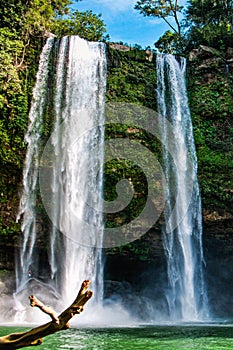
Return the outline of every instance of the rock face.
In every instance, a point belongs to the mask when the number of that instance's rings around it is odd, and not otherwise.
[[[117,50],[121,51],[126,52],[131,50],[131,47],[127,45],[115,43],[110,43],[109,46],[114,49]]]
[[[135,291],[138,305],[138,309],[134,310],[136,315],[142,308],[145,315],[149,313],[149,309],[145,312],[146,301],[157,300],[157,306],[158,311],[164,301],[162,281],[166,281],[166,264],[161,236],[160,227],[155,227],[148,232],[142,240],[144,247],[139,254],[133,245],[129,250],[123,250],[107,251],[105,257],[105,297],[126,302],[129,306],[131,301],[124,301],[127,296],[127,291],[131,290]],[[233,215],[225,210],[215,207],[212,211],[204,207],[203,216],[203,242],[206,267],[205,271],[209,298],[212,313],[214,317],[233,317],[232,301],[233,289]],[[197,62],[197,69],[200,75],[205,76],[207,81],[212,81],[216,79],[215,68],[217,65],[224,73],[227,66],[229,70],[233,69],[233,48],[229,48],[223,58],[217,50],[201,45],[198,49],[191,51],[189,58],[190,64]],[[5,237],[0,243],[0,269],[9,271],[0,274],[0,296],[11,295],[14,288],[14,246],[15,242],[10,238]],[[125,45],[117,44],[111,44],[112,49],[124,52],[128,52],[132,49]],[[148,50],[148,57],[147,61],[153,61],[153,54]],[[144,288],[146,282],[150,287],[147,291]],[[40,246],[44,251],[44,244],[41,239]],[[200,78],[197,83],[201,85]],[[154,296],[150,295],[153,290]]]
[[[203,45],[199,45],[198,49],[194,49],[190,52],[189,57],[189,61],[192,62],[198,60],[199,60],[200,63],[197,68],[199,70],[214,69],[214,67],[221,67],[221,66],[225,69],[226,65],[232,69],[233,69],[233,48],[229,47],[224,55],[217,50],[213,48]]]
[[[212,317],[232,317],[233,311],[229,306],[232,302],[233,286],[233,253],[233,220],[232,209],[221,199],[215,200],[216,193],[210,193],[209,202],[206,200],[204,204],[203,217],[203,242],[205,261],[206,263],[205,272]],[[106,277],[108,281],[106,292],[107,296],[114,295],[114,290],[113,286],[117,286],[116,289],[123,299],[124,284],[120,289],[119,284],[123,281],[130,284],[140,294],[143,289],[143,279],[150,280],[151,289],[157,296],[162,294],[164,290],[161,286],[162,281],[166,281],[166,264],[160,230],[155,228],[147,234],[145,240],[148,240],[150,249],[146,261],[140,261],[139,257],[131,252],[115,252],[115,254],[107,254],[106,259]],[[192,84],[198,87],[192,99],[197,99],[199,91],[199,87],[204,87],[203,92],[209,92],[213,83],[220,84],[222,81],[222,86],[228,87],[232,70],[233,51],[230,47],[224,55],[215,49],[202,45],[198,49],[191,51],[189,59],[189,68],[193,68],[198,73],[192,77]],[[205,125],[211,125],[212,119],[212,108],[217,109],[215,117],[215,122],[214,126],[220,130],[218,148],[221,144],[222,140],[226,140],[226,129],[229,129],[230,122],[226,119],[226,128],[220,128],[218,124],[223,124],[222,113],[229,113],[228,109],[224,110],[227,104],[222,98],[223,91],[221,87],[217,92],[213,86],[213,91],[208,95],[213,101],[213,107],[207,97],[205,105],[201,111],[197,111],[197,122],[196,127],[198,130],[198,123]],[[232,192],[228,187],[224,188],[225,182],[223,188],[223,198],[227,196],[232,196]],[[225,179],[226,169],[221,169],[221,178]],[[216,156],[221,150],[213,147],[212,154],[216,151]],[[207,169],[208,173],[216,173],[216,169]],[[215,183],[210,174],[210,182]],[[205,148],[200,142],[200,149]],[[148,298],[146,291],[143,297]],[[163,297],[159,301],[163,304]],[[218,103],[214,104],[219,96]],[[207,155],[204,161],[208,162]],[[218,186],[217,181],[214,185]],[[153,299],[153,295],[149,298]]]
[[[107,252],[105,259],[105,296],[108,303],[112,301],[117,301],[124,305],[132,306],[132,314],[137,316],[142,308],[145,319],[150,316],[149,307],[152,301],[156,310],[161,310],[161,315],[166,308],[164,304],[164,293],[163,284],[166,280],[166,264],[160,230],[157,228],[149,231],[143,239],[143,243],[147,242],[149,246],[146,259],[141,259],[141,256],[133,251],[113,252]],[[231,307],[233,291],[233,218],[228,215],[225,217],[216,212],[206,212],[204,216],[203,235],[204,256],[206,265],[205,271],[209,300],[213,317],[228,318],[232,317],[233,312]],[[14,262],[14,258],[13,246],[8,249],[7,253],[2,246],[0,250],[0,256],[1,268],[9,270],[0,272],[0,298],[5,300],[15,289],[15,281],[13,268]],[[145,283],[150,287],[145,289]],[[135,299],[137,306],[135,309]]]
[[[232,304],[233,284],[233,253],[233,216],[228,213],[220,213],[217,211],[204,213],[203,238],[203,242],[206,267],[206,278],[208,289],[209,300],[213,316],[218,317],[232,317],[233,313],[232,307],[228,307]]]
[[[109,47],[113,48],[112,49],[124,52],[128,52],[132,50],[135,50],[135,48],[133,48],[127,45],[115,43],[108,43]],[[153,52],[149,50],[143,50],[143,51],[145,54],[145,59],[150,62],[154,61],[153,60]]]
[[[149,301],[156,304],[154,309],[161,309],[164,302],[164,292],[163,285],[166,281],[166,261],[161,236],[159,229],[151,229],[144,239],[148,240],[150,247],[146,261],[141,261],[136,254],[129,253],[107,254],[105,268],[106,281],[105,290],[106,297],[110,297],[123,303],[130,304],[130,302],[127,298],[127,290],[131,289],[135,291],[136,297],[140,295],[141,301],[145,299],[145,304]],[[215,212],[207,212],[204,217],[203,230],[203,243],[205,263],[205,276],[207,287],[211,316],[214,318],[230,318],[233,314],[233,309],[228,306],[232,304],[233,286],[233,219],[230,215],[222,216]],[[144,288],[146,282],[153,292],[150,296]],[[135,313],[139,310],[134,310]]]
[[[0,271],[4,270],[13,271],[14,269],[15,256],[14,253],[14,241],[7,241],[6,238],[5,239],[1,239],[0,244]]]
[[[199,49],[194,49],[190,52],[189,56],[189,60],[192,61],[198,58],[202,60],[208,59],[210,58],[221,57],[221,53],[217,50],[213,48],[203,45],[201,45],[197,48]]]

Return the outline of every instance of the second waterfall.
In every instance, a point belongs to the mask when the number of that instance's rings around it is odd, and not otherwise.
[[[163,243],[166,257],[168,286],[165,292],[168,308],[169,318],[174,321],[198,321],[208,318],[208,304],[203,271],[204,263],[202,241],[202,224],[201,201],[197,175],[197,160],[193,134],[193,130],[186,89],[185,80],[186,60],[180,57],[180,62],[171,54],[157,55],[157,80],[158,84],[157,91],[160,130],[163,146],[163,163],[166,182],[165,190],[166,204],[164,214],[165,224],[163,228]],[[168,145],[172,152],[172,157],[168,150]],[[168,122],[171,129],[167,128]]]

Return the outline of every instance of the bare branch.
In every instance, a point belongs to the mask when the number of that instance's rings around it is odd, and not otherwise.
[[[29,297],[31,306],[40,308],[44,312],[49,315],[52,319],[52,321],[41,326],[32,329],[26,332],[12,334],[4,336],[0,338],[0,349],[8,350],[12,350],[21,348],[29,346],[34,346],[42,344],[42,338],[46,336],[62,330],[69,329],[69,320],[75,315],[80,313],[84,310],[84,306],[88,300],[92,297],[93,293],[88,289],[90,282],[89,280],[85,280],[82,284],[78,294],[76,298],[72,304],[64,311],[58,316],[56,314],[53,309],[45,305],[41,302],[34,296]]]
[[[49,306],[46,306],[33,295],[32,295],[30,296],[29,297],[30,301],[30,305],[33,307],[37,307],[43,312],[47,314],[51,317],[54,322],[59,323],[59,320],[57,315],[53,309]]]

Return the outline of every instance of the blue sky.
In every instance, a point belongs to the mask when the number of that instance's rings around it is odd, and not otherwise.
[[[136,4],[136,0],[83,0],[75,6],[78,10],[83,11],[90,9],[97,14],[102,13],[102,18],[107,27],[107,31],[110,36],[110,41],[117,42],[121,41],[130,45],[139,44],[144,48],[150,46],[153,50],[154,46],[154,42],[158,40],[161,35],[169,28],[163,20],[151,17],[145,17],[136,10],[134,10],[134,5]],[[184,0],[180,0],[178,4],[183,5],[186,1]]]

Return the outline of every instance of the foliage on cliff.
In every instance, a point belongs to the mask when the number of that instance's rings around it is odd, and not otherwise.
[[[204,58],[197,57],[190,63],[188,71],[188,81],[189,101],[193,119],[195,140],[197,149],[199,168],[199,180],[202,192],[202,196],[204,209],[232,212],[233,192],[232,193],[233,183],[232,175],[233,167],[233,66],[228,64],[224,59],[213,55],[212,58]]]
[[[15,224],[15,217],[18,205],[18,195],[20,179],[21,178],[26,146],[24,140],[24,136],[28,122],[28,115],[33,86],[34,86],[40,53],[47,37],[52,32],[59,37],[68,34],[79,34],[80,36],[90,40],[103,40],[106,29],[100,15],[96,15],[90,11],[85,12],[71,11],[72,0],[55,0],[51,1],[43,0],[1,0],[0,5],[0,93],[0,161],[1,165],[0,172],[0,194],[1,212],[0,229],[2,233],[6,234],[15,232],[19,230],[19,225]]]
[[[194,51],[196,56],[188,66],[188,89],[193,120],[195,137],[198,154],[200,183],[202,192],[204,208],[208,209],[221,208],[225,211],[232,211],[232,173],[233,117],[232,113],[233,107],[233,92],[232,88],[233,76],[233,50],[232,46],[233,40],[233,2],[229,0],[219,0],[215,1],[209,0],[189,0],[186,7],[179,6],[179,1],[162,1],[138,0],[135,7],[145,16],[153,16],[165,21],[169,25],[169,30],[165,32],[154,45],[162,52],[183,55],[192,58]],[[208,46],[205,53],[198,52],[200,47]]]
[[[156,79],[155,62],[155,56],[153,56],[153,52],[136,47],[130,48],[126,46],[127,51],[122,51],[120,47],[123,45],[110,44],[108,47],[108,72],[107,89],[106,102],[110,101],[127,102],[136,102],[149,108],[156,109],[155,90]]]
[[[130,48],[124,45],[112,44],[108,45],[108,70],[107,87],[106,102],[122,102],[133,103],[145,106],[156,111],[156,95],[155,91],[156,81],[155,57],[151,51],[146,51],[136,47]],[[116,185],[121,179],[126,179],[131,183],[134,193],[132,200],[126,208],[118,213],[110,214],[105,215],[106,227],[113,227],[120,226],[133,220],[138,217],[145,205],[147,198],[147,180],[141,168],[128,160],[117,158],[117,154],[115,159],[105,164],[104,190],[105,200],[110,201],[116,200],[117,196],[116,189]],[[111,124],[106,126],[105,131],[105,135],[106,139],[123,138],[136,141],[148,148],[153,152],[158,152],[159,146],[155,139],[150,133],[140,129],[134,125]]]
[[[188,61],[187,74],[187,85],[198,157],[198,173],[204,212],[217,212],[225,214],[232,213],[233,185],[232,178],[233,156],[233,72],[232,61],[233,55],[230,48],[224,55],[216,49],[202,46],[192,52]],[[108,51],[109,63],[107,101],[131,102],[141,104],[155,110],[157,109],[156,94],[156,72],[155,67],[156,53],[151,61],[147,60],[145,51],[127,48],[129,51],[120,51],[116,44],[115,49],[110,47]],[[117,159],[105,166],[105,200],[113,200],[117,199],[116,188],[116,183],[123,178],[131,179],[136,194],[131,204],[123,211],[117,214],[108,214],[106,218],[108,227],[114,227],[125,223],[139,214],[145,204],[146,188],[146,180],[140,172],[138,168],[128,163]],[[159,159],[160,151],[158,141],[136,129],[122,126],[106,127],[106,138],[123,137],[137,140],[150,149]],[[139,259],[145,260],[149,258],[150,249],[146,244],[147,250],[141,248],[147,243],[146,236],[139,240],[120,248],[116,248],[110,253],[137,257]]]

